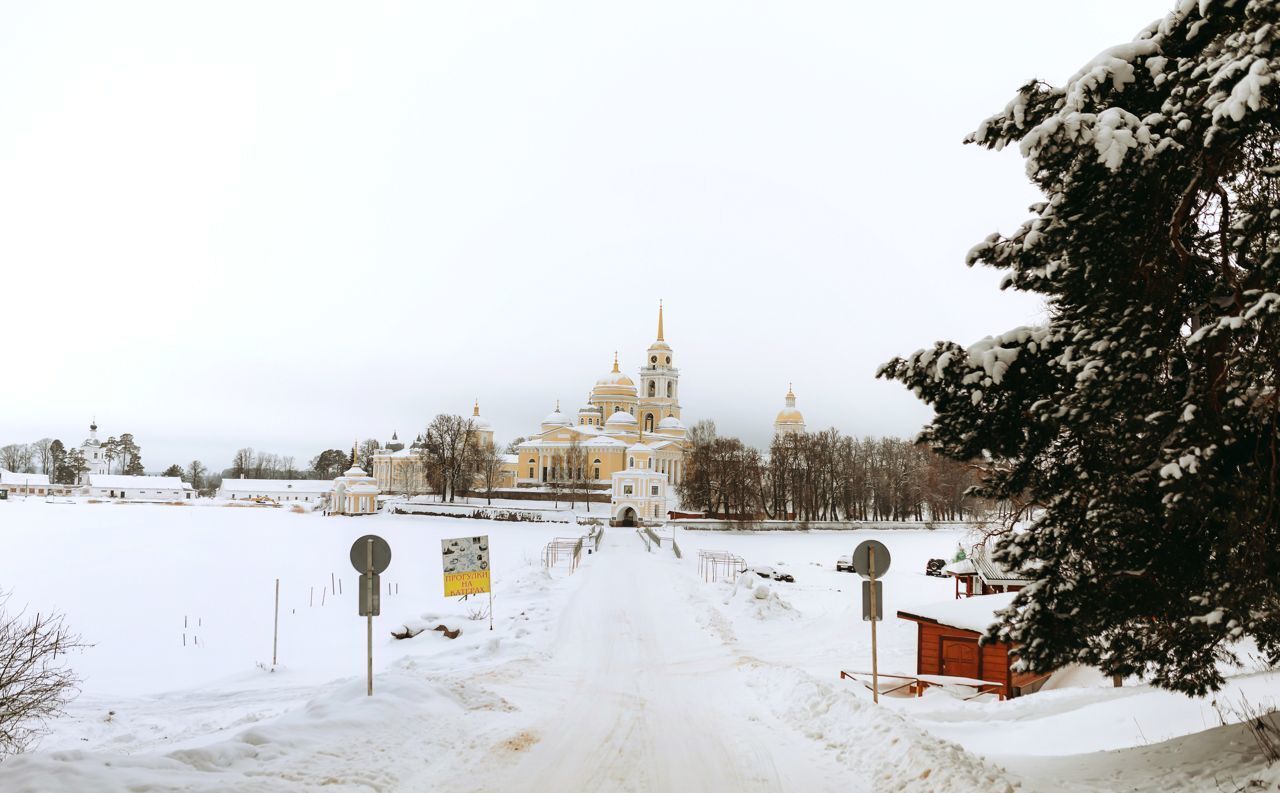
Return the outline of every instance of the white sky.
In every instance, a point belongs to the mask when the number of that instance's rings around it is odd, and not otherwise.
[[[633,378],[664,298],[687,422],[714,417],[722,431],[764,445],[790,380],[810,425],[860,434],[914,434],[930,413],[901,386],[872,379],[878,364],[946,337],[964,343],[1040,318],[1037,299],[995,289],[1000,273],[963,266],[964,252],[991,231],[1014,231],[1035,198],[1015,151],[993,155],[960,142],[1032,76],[1060,83],[1101,49],[1122,42],[1167,10],[1169,0],[985,0],[981,3],[681,2],[636,3],[8,3],[0,4],[0,264],[7,363],[0,372],[0,444],[52,436],[78,444],[94,414],[104,434],[135,433],[149,471],[198,457],[216,470],[244,445],[305,459],[355,437],[413,435],[437,412],[466,412],[476,396],[501,441],[534,430],[557,398],[576,411],[617,350]]]

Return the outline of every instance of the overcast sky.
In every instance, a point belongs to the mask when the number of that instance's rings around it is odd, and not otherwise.
[[[1015,151],[993,154],[960,142],[1032,76],[1060,83],[1102,48],[1125,41],[1168,8],[1168,0],[986,0],[977,3],[729,2],[171,3],[0,3],[0,278],[5,332],[0,444],[52,436],[78,444],[95,415],[103,434],[135,433],[149,471],[198,458],[219,469],[241,445],[305,458],[356,438],[415,434],[437,412],[467,412],[476,397],[502,440],[531,432],[556,401],[576,410],[617,351],[634,377],[664,299],[686,422],[712,417],[723,431],[763,445],[791,380],[809,425],[860,434],[912,435],[931,414],[903,388],[873,378],[878,364],[946,337],[965,344],[1042,317],[1037,298],[997,290],[999,272],[964,267],[964,252],[991,231],[1014,231],[1035,198]]]

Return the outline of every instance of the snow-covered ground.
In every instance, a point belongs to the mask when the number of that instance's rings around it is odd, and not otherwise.
[[[0,587],[14,591],[8,607],[59,608],[94,647],[72,660],[84,677],[83,693],[36,751],[0,763],[0,790],[303,790],[632,791],[825,790],[996,791],[1235,790],[1254,777],[1280,786],[1239,724],[1221,728],[1212,703],[1135,685],[1117,689],[1083,669],[1062,675],[1053,689],[1009,702],[964,702],[936,689],[919,699],[884,697],[880,706],[838,671],[869,669],[869,630],[860,618],[856,575],[834,572],[833,562],[869,536],[882,540],[893,553],[880,640],[882,672],[915,672],[915,624],[893,618],[897,609],[952,597],[951,581],[924,576],[926,559],[950,556],[964,536],[958,531],[721,533],[675,531],[685,558],[677,561],[667,543],[651,552],[631,529],[606,529],[603,546],[571,577],[565,564],[548,572],[540,566],[540,548],[553,537],[577,536],[577,526],[402,515],[342,518],[262,508],[123,504],[47,504],[35,501],[0,503]],[[440,538],[490,534],[496,626],[471,618],[478,604],[441,597]],[[365,532],[381,534],[394,550],[375,627],[375,696],[364,696],[364,620],[357,616],[348,547]],[[796,576],[760,599],[749,587],[701,581],[697,574],[697,550],[724,550]],[[1259,667],[1236,675],[1219,700],[1274,701],[1280,694],[1280,677]],[[429,630],[410,640],[394,641],[389,632],[413,620],[463,629],[456,641]],[[271,672],[274,579],[281,579],[279,663]]]

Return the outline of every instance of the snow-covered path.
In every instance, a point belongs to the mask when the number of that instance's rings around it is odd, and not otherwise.
[[[859,782],[820,753],[818,745],[771,718],[744,682],[741,660],[724,642],[699,625],[691,605],[690,579],[676,568],[669,552],[650,554],[629,529],[607,531],[602,551],[579,574],[585,577],[560,620],[549,658],[522,678],[528,693],[554,691],[564,699],[526,734],[534,743],[517,762],[482,787],[495,791],[605,790],[610,791],[859,791]]]

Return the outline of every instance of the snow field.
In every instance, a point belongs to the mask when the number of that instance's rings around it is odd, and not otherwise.
[[[1011,702],[961,701],[934,689],[921,698],[884,697],[878,708],[859,684],[838,679],[839,670],[869,670],[869,626],[861,621],[859,577],[834,571],[834,562],[865,538],[881,539],[893,554],[880,633],[880,671],[910,673],[915,669],[915,624],[896,619],[896,610],[953,597],[953,582],[923,575],[926,559],[951,556],[964,534],[958,530],[722,533],[675,530],[685,559],[675,560],[668,542],[648,553],[632,529],[606,529],[604,547],[569,578],[566,566],[544,572],[538,551],[552,537],[579,533],[570,525],[405,516],[334,518],[270,509],[99,504],[51,505],[35,501],[0,504],[0,585],[33,611],[58,607],[94,647],[73,660],[85,678],[84,692],[36,752],[0,763],[0,790],[388,791],[454,788],[475,791],[1009,791],[1202,790],[1268,775],[1239,725],[1221,727],[1210,703],[1135,685],[1116,690],[1091,670],[1065,670],[1050,690]],[[496,628],[466,618],[469,605],[441,597],[439,539],[485,533],[492,538]],[[383,535],[394,549],[381,616],[375,620],[376,696],[364,697],[364,620],[356,615],[348,545],[365,532]],[[795,576],[796,582],[705,583],[696,576],[699,548],[728,551]],[[1220,697],[1265,702],[1280,691],[1275,673],[1241,669]],[[282,578],[280,666],[269,671],[272,599],[275,576]],[[433,628],[439,621],[464,632],[453,642],[431,631],[397,642],[388,633],[406,623]],[[199,617],[200,645],[181,646],[182,616]],[[344,578],[343,595],[322,594],[331,572]]]

